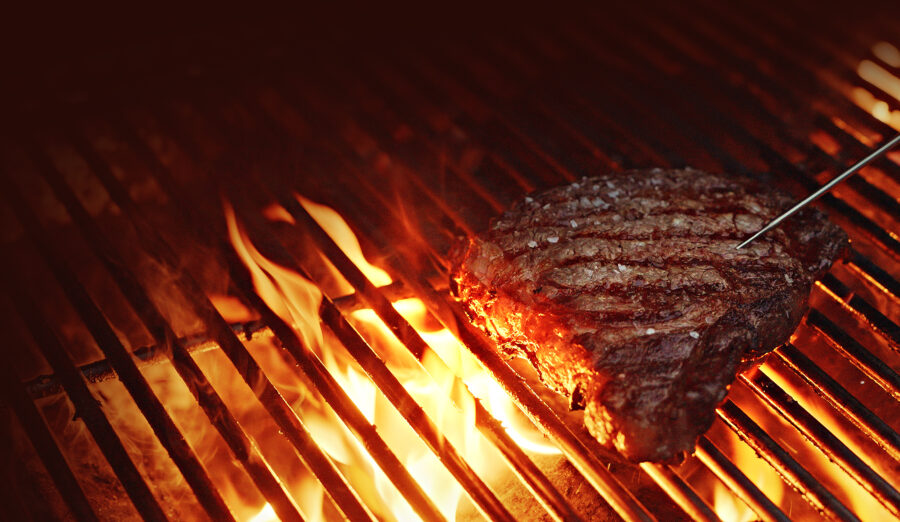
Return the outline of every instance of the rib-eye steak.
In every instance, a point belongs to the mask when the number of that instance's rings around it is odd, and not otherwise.
[[[792,204],[792,197],[755,180],[710,174],[693,169],[610,173],[527,196],[491,223],[489,230],[458,245],[452,254],[451,286],[467,307],[474,322],[492,335],[503,349],[529,358],[545,383],[569,397],[573,408],[585,408],[586,427],[601,443],[633,461],[673,461],[692,451],[698,436],[711,426],[716,405],[724,398],[741,362],[757,358],[787,340],[802,318],[812,283],[847,249],[847,235],[820,212],[809,207],[744,249],[735,250],[737,244]]]

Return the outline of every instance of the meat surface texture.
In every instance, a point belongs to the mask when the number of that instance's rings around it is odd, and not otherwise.
[[[700,172],[698,169],[625,171],[582,180],[528,196],[493,221],[487,231],[461,242],[452,253],[451,285],[476,324],[494,337],[503,351],[529,358],[544,382],[569,398],[573,408],[585,408],[585,426],[602,444],[632,461],[676,461],[692,451],[697,439],[713,423],[715,407],[722,401],[742,362],[755,359],[788,340],[803,316],[811,286],[847,249],[847,235],[816,209],[806,208],[773,231],[738,251],[734,246],[793,204],[793,197],[755,180]]]

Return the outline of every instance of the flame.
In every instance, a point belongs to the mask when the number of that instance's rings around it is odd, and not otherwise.
[[[250,518],[248,522],[275,522],[279,520],[272,507],[269,503],[266,503],[263,508],[260,512],[251,518]]]
[[[891,520],[896,518],[858,483],[799,433],[747,391],[733,388],[729,396],[768,433],[844,504],[854,512],[872,520]],[[878,454],[865,444],[872,443],[854,426],[797,377],[773,356],[760,366],[759,370],[783,389],[819,422],[883,477],[893,484],[891,464],[878,461]],[[869,59],[862,59],[857,67],[857,75],[880,90],[880,95],[890,99],[881,99],[867,88],[855,87],[848,90],[847,95],[856,105],[895,129],[900,130],[900,111],[892,109],[888,101],[900,100],[900,76],[885,67],[900,68],[900,49],[887,42],[877,42],[870,50],[880,63]],[[715,425],[708,436],[715,432],[719,440],[715,441],[744,474],[792,519],[820,520],[822,516],[801,499],[797,492],[788,487],[773,469],[748,446],[738,442],[735,435]],[[758,519],[757,515],[717,480],[705,497],[711,499],[716,513],[724,521],[740,522]],[[889,193],[896,193],[896,185],[878,169],[868,168],[861,173],[867,180]],[[839,152],[840,145],[827,133],[815,132],[809,138],[831,156]],[[878,138],[864,134],[838,118],[833,118],[834,123],[855,136],[864,144],[872,147]],[[821,343],[802,330],[792,337],[791,342],[798,346]],[[900,155],[895,153],[889,157],[900,163]],[[712,480],[700,485],[708,489]],[[845,194],[852,199],[854,194]]]
[[[417,297],[395,301],[392,305],[419,333],[431,349],[417,362],[371,309],[354,310],[348,317],[459,453],[483,478],[504,469],[498,452],[482,438],[475,425],[473,400],[459,388],[459,380],[505,426],[513,439],[530,453],[559,454],[558,450],[541,436],[452,332],[441,326]],[[291,324],[300,340],[315,353],[443,513],[449,519],[454,518],[463,490],[328,330],[322,328],[317,311],[323,295],[316,283],[266,258],[252,243],[227,204],[225,211],[231,242],[250,272],[257,292],[275,312]],[[410,520],[418,518],[373,459],[276,346],[270,336],[246,342],[247,349],[298,414],[320,447],[326,452],[374,515],[381,520]],[[294,452],[221,351],[212,349],[193,356],[247,433],[255,439],[308,521],[339,519],[340,513],[315,477],[298,462]],[[143,371],[203,463],[221,494],[238,519],[262,522],[277,520],[277,515],[235,461],[170,365],[155,365]],[[792,430],[786,430],[767,408],[735,397],[731,397],[768,432],[772,434],[827,486],[856,512],[889,515],[869,494]],[[708,436],[763,492],[793,518],[803,519],[814,513],[763,459],[731,432],[715,426]],[[340,215],[329,208],[298,197],[307,210],[374,284],[391,284],[390,274],[367,260],[354,233]],[[724,485],[711,477],[695,486],[723,521],[745,522],[759,517]],[[865,448],[855,446],[836,418],[816,408],[814,392],[783,377],[781,370],[766,363],[761,369],[859,454],[865,455]],[[246,320],[257,316],[234,298],[214,295],[214,303],[229,320]],[[277,221],[293,221],[282,207],[267,208],[265,216]],[[136,450],[146,458],[148,451],[135,435]],[[135,423],[114,417],[117,429]],[[183,480],[172,468],[172,489]],[[160,448],[153,460],[168,462]],[[794,343],[805,342],[801,334]]]
[[[820,397],[806,388],[794,383],[787,372],[767,363],[761,366],[762,371],[771,379],[793,397],[810,413],[852,451],[890,482],[896,482],[890,478],[890,466],[885,466],[883,470],[879,470],[878,462],[872,460],[875,455],[865,445],[859,444],[861,436],[856,428],[848,425],[846,420],[823,403]],[[889,520],[893,516],[858,483],[835,463],[810,446],[805,446],[806,453],[815,454],[802,462],[809,463],[806,467],[830,490],[841,492],[841,500],[854,512],[871,516],[873,520]]]
[[[857,71],[860,77],[877,87],[896,100],[900,100],[900,80],[890,72],[871,60],[862,60],[858,66]]]
[[[900,111],[891,109],[887,101],[880,99],[867,89],[859,87],[854,87],[849,94],[852,100],[861,108],[871,113],[874,117],[900,131]],[[892,97],[900,100],[900,79],[891,72],[871,60],[864,59],[857,65],[857,74],[867,81]],[[900,64],[900,52],[897,47],[887,42],[877,42],[871,49],[873,54],[879,59],[888,65],[895,68]]]
[[[415,329],[430,347],[421,361],[416,361],[371,308],[353,311],[348,318],[471,467],[484,478],[496,472],[502,459],[497,450],[482,438],[475,425],[475,405],[472,395],[506,427],[511,437],[527,451],[545,454],[559,453],[518,410],[501,387],[478,363],[452,332],[443,327],[431,316],[419,298],[396,301],[393,306]],[[238,222],[231,208],[226,204],[225,211],[230,237],[236,251],[250,271],[256,291],[277,314],[291,324],[301,340],[315,352],[369,421],[376,425],[380,434],[445,516],[452,520],[464,491],[337,341],[320,327],[318,313],[322,293],[312,281],[269,260],[256,249]],[[416,515],[360,444],[309,390],[304,390],[304,400],[293,404],[319,444],[339,466],[353,486],[380,518],[402,520],[417,519]],[[339,214],[330,208],[297,195],[298,201],[372,283],[379,287],[394,281],[386,271],[368,261],[355,234]],[[322,505],[323,488],[308,481],[299,489],[290,490],[309,517],[321,515],[321,508],[309,508],[306,500],[318,498]],[[294,378],[259,362],[279,386],[297,386]],[[294,221],[284,208],[275,205],[266,209],[264,215],[272,220],[290,223]],[[274,518],[270,505],[266,504],[256,510],[253,522],[260,522]],[[346,294],[351,290],[348,283],[335,274]],[[473,395],[459,388],[460,379]]]
[[[724,522],[744,522],[756,519],[755,513],[729,492],[727,488],[723,486],[715,489],[713,505],[714,510],[719,518]]]

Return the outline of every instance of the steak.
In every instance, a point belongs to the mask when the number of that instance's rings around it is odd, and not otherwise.
[[[808,207],[740,251],[734,246],[792,205],[794,198],[759,181],[698,171],[653,169],[613,173],[530,194],[492,222],[488,230],[457,245],[452,253],[451,288],[465,305],[474,323],[489,333],[504,351],[528,358],[546,384],[568,397],[573,408],[584,408],[586,428],[604,445],[632,461],[676,461],[692,451],[698,437],[711,426],[716,406],[723,400],[742,362],[750,362],[787,341],[801,320],[812,283],[847,251],[847,235],[817,210]]]

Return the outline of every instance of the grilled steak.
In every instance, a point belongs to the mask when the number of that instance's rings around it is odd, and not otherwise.
[[[724,398],[741,362],[751,360],[787,341],[801,319],[812,284],[846,250],[847,236],[819,211],[809,208],[740,251],[734,246],[791,205],[792,197],[753,180],[715,175],[692,169],[654,170],[607,174],[530,195],[491,223],[490,229],[453,249],[452,288],[468,308],[473,321],[492,335],[503,349],[529,358],[545,383],[569,397],[573,408],[585,408],[586,427],[601,443],[633,461],[673,461],[692,451],[698,436],[711,426],[716,405]]]

